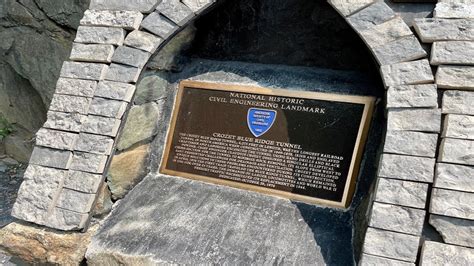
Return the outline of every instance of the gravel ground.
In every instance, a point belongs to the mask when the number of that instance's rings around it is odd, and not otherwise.
[[[15,201],[19,187],[20,187],[24,172],[26,168],[26,165],[16,164],[15,161],[7,157],[3,158],[0,158],[0,228],[4,226],[13,221],[13,217],[10,216],[11,209]]]

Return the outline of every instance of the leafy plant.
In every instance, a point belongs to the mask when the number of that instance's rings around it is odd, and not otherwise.
[[[0,139],[4,138],[13,132],[13,129],[12,124],[11,124],[2,116],[0,116]]]

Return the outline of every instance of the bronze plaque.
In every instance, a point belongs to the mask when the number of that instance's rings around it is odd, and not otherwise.
[[[352,198],[375,99],[371,97],[353,96],[311,92],[282,90],[254,87],[186,81],[180,83],[161,167],[161,173],[266,193],[308,203],[315,203],[338,207],[348,207]]]

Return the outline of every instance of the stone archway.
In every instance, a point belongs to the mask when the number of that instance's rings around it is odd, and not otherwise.
[[[34,151],[12,214],[19,219],[62,230],[77,230],[86,227],[99,185],[104,181],[103,173],[113,152],[114,141],[119,133],[122,118],[133,95],[138,77],[152,54],[161,48],[168,39],[215,3],[210,0],[184,0],[146,1],[92,1],[90,9],[86,11],[77,35],[70,60],[64,63],[50,110],[47,121],[37,136],[37,146]],[[380,163],[378,183],[373,212],[364,247],[365,259],[383,260],[381,256],[414,263],[417,257],[429,186],[433,181],[438,138],[441,122],[441,112],[438,108],[438,93],[427,55],[416,37],[403,20],[399,17],[382,1],[365,0],[361,1],[329,0],[330,4],[338,11],[362,38],[380,65],[380,72],[387,90],[388,126],[383,155]],[[469,93],[447,93],[447,105],[454,101],[455,108],[460,108],[460,101],[467,109]],[[430,27],[423,21],[416,27],[422,38],[434,38]],[[443,66],[438,73],[438,81],[446,81],[449,71],[460,71]],[[444,147],[457,144],[448,139],[443,142]],[[470,110],[462,109],[463,113],[472,114]],[[447,158],[456,155],[442,153]],[[395,247],[404,247],[401,251]]]

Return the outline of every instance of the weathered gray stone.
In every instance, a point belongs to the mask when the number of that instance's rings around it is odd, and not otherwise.
[[[114,52],[114,46],[107,44],[90,44],[74,43],[71,51],[70,60],[77,61],[91,62],[110,63]]]
[[[420,265],[424,266],[437,265],[471,265],[474,260],[474,249],[462,247],[429,241],[425,241],[422,249],[420,261]]]
[[[455,18],[453,19],[462,18],[474,19],[474,2],[465,1],[459,0],[460,1],[440,2],[438,3],[434,11],[434,17],[439,18]]]
[[[474,140],[474,116],[461,115],[451,114],[447,114],[444,121],[443,137],[466,139]]]
[[[95,96],[105,98],[124,101],[126,102],[130,102],[133,95],[135,91],[135,85],[125,83],[110,81],[101,81],[99,84],[95,93]]]
[[[56,87],[56,93],[61,94],[78,96],[87,97],[93,97],[95,91],[97,87],[97,82],[90,80],[73,79],[67,78],[59,78]]]
[[[99,10],[85,10],[84,16],[81,20],[81,25],[96,26],[103,26],[123,28],[127,30],[134,30],[138,29],[143,18],[143,14],[137,11],[127,11],[119,10],[121,11]]]
[[[35,147],[31,156],[30,160],[30,164],[45,166],[56,168],[64,169],[68,169],[71,162],[72,157],[72,153],[70,151],[58,150],[40,147]]]
[[[161,113],[159,107],[156,103],[149,103],[144,105],[136,106],[132,107],[129,112],[123,129],[120,137],[117,144],[117,149],[122,150],[126,149],[134,144],[151,138],[156,134],[157,126]]]
[[[378,176],[382,177],[416,181],[421,182],[432,183],[433,181],[434,172],[436,160],[432,158],[409,156],[398,155],[392,154],[383,154],[380,162]]]
[[[143,20],[143,21],[141,25],[142,27],[164,39],[166,39],[179,29],[179,27],[171,21],[166,18],[158,13],[159,12],[154,12],[150,14]]]
[[[42,128],[36,134],[36,145],[46,147],[58,149],[63,150],[72,150],[75,144],[78,134],[74,133],[61,131]]]
[[[425,210],[411,208],[382,203],[374,202],[372,209],[372,212],[369,224],[369,226],[376,228],[392,231],[415,235],[421,235],[423,227],[425,216]]]
[[[216,2],[216,0],[182,0],[181,2],[191,9],[194,13],[198,14],[203,11]],[[364,0],[360,0],[362,1]]]
[[[381,70],[383,81],[386,87],[401,85],[411,85],[418,84],[429,83],[434,81],[434,79],[429,62],[425,59],[421,60],[408,62],[399,63],[391,65],[385,65],[381,67]]]
[[[441,129],[441,109],[391,109],[388,111],[387,126],[387,130],[403,130],[414,131],[435,132],[439,133]]]
[[[464,41],[444,41],[442,42],[434,42],[432,47],[431,58],[430,62],[434,65],[448,64],[451,65],[474,65],[474,42]]]
[[[418,34],[418,35],[424,43],[431,43],[437,41],[449,41],[453,40],[460,41],[470,41],[474,40],[474,20],[470,19],[450,19],[428,18],[424,18],[422,19],[415,19],[414,27]]]
[[[114,142],[112,138],[105,136],[90,134],[84,133],[80,133],[76,144],[74,147],[75,150],[80,151],[91,153],[110,155],[111,154]]]
[[[433,188],[432,192],[430,208],[430,213],[446,216],[448,216],[465,219],[474,220],[474,193],[465,192]]]
[[[376,0],[355,0],[357,1],[351,0],[329,0],[328,2],[343,16],[348,16],[366,7],[374,2]]]
[[[128,34],[125,40],[124,44],[128,46],[136,48],[150,53],[154,53],[159,46],[163,41],[161,38],[149,33],[143,31],[135,30]]]
[[[392,179],[378,178],[376,192],[375,201],[385,203],[417,208],[424,209],[426,204],[426,199],[428,191],[428,184],[408,181],[404,181]]]
[[[178,0],[162,0],[160,4],[157,6],[156,10],[175,23],[181,26],[182,26],[190,20],[194,15],[194,14],[191,9],[182,3]]]
[[[442,140],[439,150],[439,159],[438,161],[442,162],[463,164],[468,165],[474,165],[474,140],[466,140],[458,139],[446,138]]]
[[[474,177],[474,167],[458,165],[452,164],[438,163],[436,167],[436,173],[434,185],[435,187],[470,192],[474,192],[474,182],[472,182],[472,177]]]
[[[363,253],[379,256],[410,262],[415,262],[417,256],[420,237],[416,236],[382,230],[372,228],[368,228],[365,238],[363,249]]]
[[[51,214],[47,218],[46,225],[49,227],[68,231],[82,229],[86,226],[86,224],[89,219],[89,215],[87,214],[80,213],[73,211],[71,211],[56,207],[52,210]]]
[[[61,77],[72,78],[92,80],[99,80],[103,79],[108,68],[107,64],[93,63],[71,62],[65,61],[63,64],[60,75]]]
[[[350,25],[357,31],[361,31],[369,28],[375,25],[377,25],[387,21],[395,17],[395,13],[393,11],[388,5],[381,1],[377,1],[377,2],[348,17],[347,20]]]
[[[405,155],[409,155],[429,157],[434,157],[436,152],[437,142],[438,138],[438,134],[434,134],[418,132],[400,131],[387,131],[386,136],[384,147],[384,152],[388,153],[392,153]]]
[[[134,104],[139,105],[163,99],[167,96],[167,92],[169,84],[167,80],[163,75],[158,74],[154,75],[150,75],[143,78],[138,82],[137,86],[137,90],[134,99]]]
[[[81,213],[88,213],[91,209],[95,198],[95,194],[90,194],[77,191],[65,188],[63,188],[60,193],[57,201],[56,206],[57,207],[64,209]]]
[[[389,43],[397,40],[403,37],[413,36],[413,34],[410,29],[400,16],[380,24],[370,27],[365,30],[359,32],[359,33],[368,46],[373,49],[380,46],[385,45]]]
[[[126,110],[127,106],[127,102],[120,101],[102,98],[97,97],[92,100],[89,110],[89,114],[104,116],[109,117],[113,117],[119,119],[121,118]]]
[[[472,241],[472,237],[474,234],[474,220],[468,220],[460,219],[444,216],[430,215],[429,223],[440,233],[446,243],[474,248],[474,242]]]
[[[474,101],[474,92],[464,91],[459,91],[449,90],[444,92],[443,96],[442,105],[442,113],[447,114],[459,114],[474,115],[474,105],[472,104]]]
[[[419,59],[425,57],[427,54],[425,50],[421,46],[418,40],[415,36],[411,35],[412,36],[402,38],[398,40],[391,42],[373,49],[373,52],[376,58],[380,65],[387,65]]]
[[[75,152],[73,156],[72,161],[70,168],[71,170],[82,171],[92,173],[99,173],[99,174],[103,173],[107,160],[108,156],[106,155],[94,154],[82,152]]]
[[[49,111],[47,115],[48,118],[44,125],[45,129],[46,128],[56,129],[68,131],[79,132],[83,123],[86,120],[86,116],[76,113],[63,113],[59,112]]]
[[[117,119],[113,118],[104,117],[91,115],[88,115],[81,129],[82,132],[95,134],[108,136],[115,137],[119,128],[121,121]]]
[[[359,266],[378,266],[382,265],[387,266],[413,266],[416,264],[407,262],[391,259],[375,256],[366,254],[362,254],[361,259],[359,263]]]
[[[113,56],[112,61],[116,63],[120,63],[123,64],[140,68],[143,68],[147,62],[151,55],[150,53],[137,49],[124,46],[119,46],[121,47],[118,47]]]
[[[98,192],[99,188],[102,183],[102,175],[92,174],[84,172],[76,171],[68,171],[64,181],[63,187],[87,193],[94,194]]]
[[[55,94],[51,102],[50,106],[50,110],[53,111],[71,113],[87,114],[88,112],[89,106],[91,102],[91,98],[82,97],[78,96],[67,95]]]
[[[459,89],[474,90],[474,66],[439,66],[436,75],[436,82],[439,88],[454,89]]]
[[[85,26],[80,26],[77,31],[76,36],[75,42],[80,43],[89,43],[108,44],[117,45],[119,46],[123,44],[125,37],[126,31],[121,28],[107,27]]]
[[[92,212],[93,217],[98,218],[102,218],[112,210],[113,203],[111,199],[111,193],[106,183],[102,183],[97,193],[98,195],[93,209]]]
[[[141,69],[135,67],[122,65],[113,63],[110,66],[105,77],[106,80],[121,82],[126,83],[135,83],[138,79],[139,76],[141,72]]]
[[[159,1],[160,0],[91,0],[90,9],[99,10],[117,10],[138,11],[143,13],[147,13],[151,12],[155,8]]]
[[[436,85],[432,84],[423,84],[421,85],[406,85],[389,87],[387,93],[387,108],[393,108],[416,107],[431,107],[438,108],[438,96],[437,89]]]

